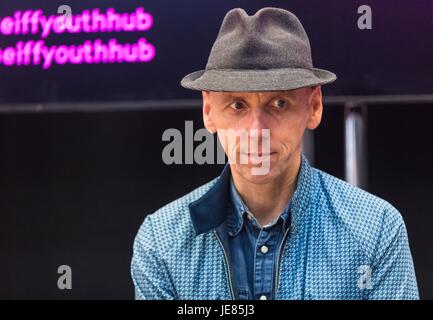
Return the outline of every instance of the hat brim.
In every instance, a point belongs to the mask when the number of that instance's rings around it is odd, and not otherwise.
[[[181,80],[181,84],[184,88],[203,91],[221,91],[236,92],[259,91],[280,91],[325,84],[335,81],[337,78],[335,74],[326,70],[315,68],[311,69],[293,68],[282,68],[278,69],[254,70],[202,70],[190,73]]]

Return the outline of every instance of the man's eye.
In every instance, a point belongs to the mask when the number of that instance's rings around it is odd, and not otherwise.
[[[236,101],[230,105],[230,107],[236,110],[240,110],[240,109],[244,108],[244,106],[243,102],[239,101]]]
[[[286,107],[287,105],[287,101],[282,99],[278,99],[274,101],[273,105],[277,108],[282,109]]]

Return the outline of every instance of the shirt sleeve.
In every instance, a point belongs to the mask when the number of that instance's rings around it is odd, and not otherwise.
[[[376,253],[372,267],[372,271],[371,280],[372,284],[371,289],[366,290],[367,299],[394,300],[415,300],[419,299],[419,295],[414,266],[408,240],[407,231],[402,216],[393,206],[387,209],[384,215],[382,226],[382,231],[378,241]]]
[[[134,286],[136,300],[169,300],[176,299],[174,287],[165,264],[158,253],[157,244],[155,240],[151,217],[147,215],[135,238],[133,248],[133,255],[131,263],[131,274]]]

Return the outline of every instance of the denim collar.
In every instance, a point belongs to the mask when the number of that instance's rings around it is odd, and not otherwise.
[[[228,206],[230,202],[230,184],[231,176],[229,164],[226,164],[221,174],[217,179],[214,185],[202,196],[189,204],[189,209],[192,222],[196,235],[208,232],[216,228],[226,222],[228,210]],[[301,165],[296,184],[295,191],[290,202],[291,212],[291,227],[293,231],[302,226],[302,221],[311,206],[314,202],[318,188],[319,181],[314,170],[309,164],[307,159],[302,153],[301,158]]]
[[[239,233],[242,228],[245,221],[244,217],[247,217],[253,225],[257,228],[261,228],[260,224],[254,216],[252,212],[244,202],[239,194],[233,181],[233,179],[230,179],[230,198],[231,202],[230,209],[227,216],[227,224],[230,237],[231,236],[235,236]],[[268,224],[261,227],[266,228],[273,226],[279,219],[283,220],[283,225],[286,226],[286,224],[290,218],[290,212],[292,201],[289,201],[285,208],[278,217]]]

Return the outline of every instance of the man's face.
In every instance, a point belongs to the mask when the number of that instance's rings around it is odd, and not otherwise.
[[[248,141],[257,141],[255,148],[253,143],[246,146],[241,143],[240,135],[235,139],[222,139],[219,133],[220,141],[231,163],[231,169],[250,182],[262,184],[285,176],[296,157],[300,155],[303,134],[306,128],[315,129],[320,123],[322,111],[322,100],[320,86],[284,91],[250,92],[215,92],[203,91],[203,114],[205,126],[212,133],[230,130],[240,132],[246,132],[248,136]],[[254,174],[252,168],[263,167],[266,161],[268,169],[262,174]],[[248,159],[247,163],[240,161],[242,154]]]

